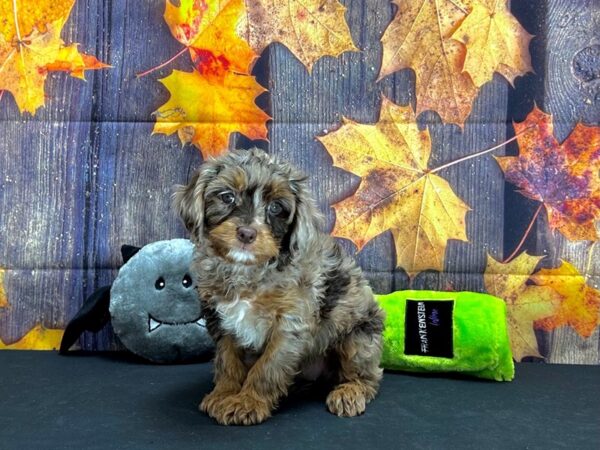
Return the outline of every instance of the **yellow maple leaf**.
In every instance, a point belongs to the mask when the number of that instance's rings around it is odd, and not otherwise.
[[[397,265],[410,273],[428,269],[442,270],[447,241],[453,239],[466,241],[465,216],[469,208],[453,191],[447,181],[433,173],[427,166],[431,149],[429,131],[419,131],[412,108],[395,105],[384,97],[379,121],[374,125],[364,125],[345,119],[338,130],[318,138],[326,147],[333,159],[335,165],[362,178],[358,190],[350,197],[335,204],[336,220],[333,235],[350,239],[361,249],[368,241],[386,230],[391,230],[395,241]]]
[[[506,0],[474,0],[471,11],[451,37],[465,44],[467,49],[464,69],[472,78],[476,86],[480,87],[485,83],[493,78],[493,72],[499,72],[512,84],[516,77],[532,71],[531,60],[529,52],[529,43],[533,36],[526,32],[520,24],[510,12]]]
[[[73,4],[73,0],[42,0],[38,2],[12,2],[8,5],[6,0],[2,0],[1,11],[8,11],[10,6],[10,14],[3,17],[0,36],[0,90],[6,90],[12,94],[21,112],[27,111],[32,114],[40,107],[44,105],[44,84],[49,70],[67,70],[77,77],[83,78],[83,70],[107,67],[94,58],[84,55],[75,59],[73,47],[65,49],[65,44],[59,36]],[[52,21],[48,22],[44,14],[56,18]],[[67,56],[74,65],[69,68]]]
[[[600,291],[594,289],[587,285],[585,279],[574,266],[563,260],[561,266],[551,269],[542,269],[530,278],[538,286],[554,290],[561,296],[561,301],[557,310],[543,319],[536,321],[536,327],[544,330],[549,331],[561,326],[570,326],[584,338],[589,338],[599,324],[600,316]]]
[[[51,24],[58,20],[64,22],[70,14],[72,8],[76,0],[38,0],[34,1],[30,0],[0,0],[0,19],[0,34],[3,35],[7,42],[12,42],[18,35],[27,36],[35,29],[42,33],[47,31],[47,24]],[[17,33],[16,22],[18,25],[19,33]]]
[[[174,5],[170,0],[165,0],[165,7],[164,18],[174,38],[189,47],[199,36],[212,21],[206,20],[209,15],[213,17],[217,16],[220,9],[220,2],[211,1],[207,4],[205,0],[181,0],[179,6]],[[225,0],[224,4],[229,3]],[[210,6],[210,13],[208,10]]]
[[[174,70],[171,75],[160,80],[171,94],[169,100],[156,111],[156,122],[153,133],[163,133],[169,135],[177,131],[182,142],[190,142],[198,146],[205,158],[219,154],[227,149],[230,133],[239,132],[251,139],[266,139],[266,122],[270,117],[259,109],[254,102],[255,98],[265,90],[251,76],[226,72],[222,78],[203,77],[198,71],[188,72]]]
[[[488,293],[504,300],[507,306],[507,322],[513,356],[517,361],[521,361],[525,356],[542,357],[539,351],[534,329],[535,321],[551,315],[556,312],[561,299],[560,295],[552,289],[544,287],[528,285],[527,283],[542,257],[533,256],[523,253],[509,263],[498,262],[488,255],[487,264],[484,276],[485,287]]]
[[[38,324],[18,341],[12,344],[5,344],[0,338],[0,350],[55,350],[59,348],[64,331],[59,329],[45,329],[42,325]]]
[[[326,55],[337,56],[346,51],[356,51],[349,29],[344,17],[345,7],[336,0],[245,0],[247,15],[246,20],[239,25],[239,34],[247,40],[259,55],[271,42],[279,42],[286,46],[310,71],[317,60]]]
[[[473,101],[478,91],[470,76],[462,71],[467,49],[463,44],[451,38],[453,33],[468,13],[470,0],[392,0],[398,8],[396,15],[382,36],[383,56],[379,79],[399,70],[409,68],[414,70],[416,78],[416,109],[417,115],[426,110],[435,110],[445,122],[454,123],[462,127],[471,110]]]
[[[174,6],[170,0],[166,0],[164,18],[175,38],[188,47],[196,69],[203,73],[210,72],[214,75],[218,71],[224,71],[228,70],[241,73],[249,73],[250,66],[257,56],[249,44],[238,35],[236,30],[245,16],[245,12],[243,0],[208,1],[204,0],[181,0],[179,6]]]
[[[5,270],[1,268],[0,269],[0,308],[3,308],[8,307],[8,302],[6,293],[4,285]]]
[[[33,114],[40,107],[44,105],[44,85],[47,74],[46,65],[53,63],[56,59],[63,43],[59,36],[60,30],[60,25],[58,21],[49,25],[47,33],[41,33],[35,30],[29,35],[25,44],[12,44],[5,41],[3,36],[0,36],[0,90],[6,90],[11,92],[21,112],[27,111]]]

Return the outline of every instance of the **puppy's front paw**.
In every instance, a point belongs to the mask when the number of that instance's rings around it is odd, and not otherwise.
[[[357,385],[350,383],[340,385],[330,392],[326,400],[327,407],[330,412],[338,416],[351,417],[359,415],[365,412],[367,402],[363,390]]]
[[[242,393],[229,397],[220,403],[220,406],[214,417],[220,424],[227,425],[251,425],[258,424],[270,417],[271,413],[269,406],[265,401],[259,400],[252,396],[244,393]]]
[[[203,412],[214,418],[217,413],[221,408],[221,404],[228,398],[235,395],[238,392],[234,391],[230,391],[215,389],[205,396],[199,406],[199,409]]]

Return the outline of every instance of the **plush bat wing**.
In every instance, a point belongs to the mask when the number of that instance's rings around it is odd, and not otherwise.
[[[71,346],[73,345],[84,331],[99,332],[110,319],[109,308],[111,286],[104,286],[97,290],[87,298],[80,309],[68,324],[65,331],[61,342],[60,351],[61,354],[66,354]]]
[[[97,332],[101,330],[110,319],[109,306],[111,285],[99,288],[87,298],[80,309],[68,324],[64,333],[61,343],[60,354],[67,354],[70,347],[74,344],[84,331]],[[124,263],[126,263],[142,248],[124,244],[121,248],[121,252]]]

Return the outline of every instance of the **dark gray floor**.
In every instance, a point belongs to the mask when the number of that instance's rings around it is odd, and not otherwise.
[[[600,448],[600,366],[555,366],[530,363],[518,365],[516,380],[511,383],[501,383],[386,373],[379,395],[363,416],[351,419],[336,418],[325,410],[323,393],[303,392],[284,402],[278,412],[264,424],[252,427],[221,427],[197,410],[197,402],[211,387],[210,363],[177,366],[148,365],[120,355],[86,355],[62,357],[54,353],[3,351],[0,355],[0,449],[102,448],[107,449],[149,448],[153,449],[194,448],[272,449],[465,448],[567,448],[571,449]]]

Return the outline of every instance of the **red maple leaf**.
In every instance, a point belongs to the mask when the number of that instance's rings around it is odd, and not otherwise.
[[[553,135],[552,116],[535,107],[523,122],[514,124],[515,131],[518,136],[520,155],[515,157],[501,157],[497,159],[508,181],[520,188],[520,193],[529,198],[542,202],[547,212],[549,225],[553,229],[557,229],[571,240],[598,240],[599,236],[595,224],[600,218],[600,128],[578,124],[564,142],[559,143]]]

